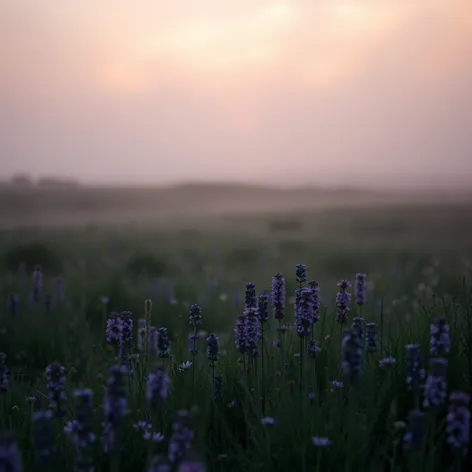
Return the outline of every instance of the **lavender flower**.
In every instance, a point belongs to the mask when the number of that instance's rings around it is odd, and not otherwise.
[[[272,417],[263,417],[261,420],[261,424],[265,426],[273,426],[278,422]]]
[[[207,353],[210,364],[214,364],[215,362],[219,360],[219,350],[220,352],[219,343],[219,339],[216,335],[212,334],[211,333],[207,339]]]
[[[258,297],[258,314],[259,322],[262,324],[268,321],[269,313],[268,314],[269,299],[268,295],[264,294]]]
[[[33,283],[32,294],[34,302],[38,302],[40,298],[41,293],[43,284],[43,279],[42,270],[40,266],[35,266],[34,270],[33,271]]]
[[[312,296],[313,314],[313,324],[317,323],[319,320],[319,310],[321,305],[320,294],[320,289],[319,284],[315,281],[311,281],[308,283],[311,291]]]
[[[297,299],[295,307],[295,315],[296,319],[297,335],[300,337],[308,337],[311,333],[311,326],[313,323],[313,317],[314,313],[313,310],[312,293],[310,288],[303,288],[298,290],[297,291]]]
[[[76,451],[76,471],[93,472],[93,468],[91,455],[91,448],[96,439],[95,435],[92,428],[93,391],[90,389],[80,389],[74,391],[75,403],[75,420],[69,423],[64,429],[65,433],[71,435]]]
[[[335,389],[340,389],[344,387],[344,383],[340,381],[336,380],[332,380],[334,381],[331,381],[331,386]]]
[[[308,348],[308,354],[311,359],[315,359],[321,350],[318,346],[316,341],[314,340],[309,340],[308,343],[307,350]]]
[[[123,329],[123,325],[122,320],[119,313],[114,312],[109,315],[107,322],[105,337],[108,344],[119,346],[121,342],[122,333]]]
[[[377,344],[378,338],[377,331],[377,327],[376,323],[372,322],[368,322],[370,323],[366,323],[366,348],[368,352],[376,352],[377,350]]]
[[[155,409],[160,407],[163,403],[167,396],[168,392],[168,388],[170,381],[169,377],[161,366],[159,366],[154,368],[150,373],[147,381],[146,394],[146,398],[149,409]]]
[[[364,337],[364,318],[360,317],[356,317],[352,319],[352,323],[351,328],[355,331],[357,331],[362,341],[363,341]]]
[[[56,449],[54,443],[54,435],[52,421],[52,411],[40,411],[32,414],[33,431],[33,439],[35,451],[36,463],[41,467],[50,465],[52,457]]]
[[[366,300],[366,274],[362,273],[357,273],[356,276],[355,290],[356,302],[357,305],[360,306],[364,305]]]
[[[120,347],[120,358],[122,365],[127,365],[129,370],[130,375],[132,372],[130,366],[128,357],[130,353],[132,345],[132,341],[133,321],[131,312],[125,311],[120,314],[122,330],[121,332]]]
[[[469,408],[470,396],[464,392],[457,391],[452,393],[449,398],[450,402],[447,417],[446,436],[446,440],[453,453],[458,456],[463,456],[467,455],[470,436],[470,412]]]
[[[23,471],[21,455],[17,440],[10,434],[0,436],[0,470],[3,472],[21,472]]]
[[[127,400],[123,384],[125,375],[127,374],[127,369],[123,366],[115,366],[110,369],[110,376],[106,383],[106,389],[104,401],[104,412],[105,418],[103,439],[104,451],[107,452],[114,450],[116,431],[121,424],[127,412]]]
[[[348,378],[350,383],[355,383],[358,379],[361,373],[362,357],[362,342],[357,332],[350,330],[345,333],[342,343],[342,364],[344,375]]]
[[[253,309],[257,308],[257,301],[255,284],[251,283],[247,283],[246,285],[245,283],[245,309]]]
[[[201,309],[199,305],[195,304],[194,304],[190,306],[189,315],[189,325],[195,327],[202,324],[202,322]]]
[[[419,390],[422,383],[424,379],[424,371],[421,367],[422,359],[420,352],[420,345],[411,344],[406,346],[406,350],[407,374],[406,382],[409,390],[417,392]]]
[[[396,364],[396,359],[392,357],[388,357],[381,359],[379,362],[379,367],[383,368],[383,367],[387,366],[391,366]]]
[[[244,354],[247,352],[249,346],[248,345],[247,332],[246,315],[239,315],[237,318],[234,330],[235,340],[235,346],[239,353]]]
[[[285,277],[281,274],[276,274],[272,279],[272,302],[274,317],[278,320],[282,320],[285,316]]]
[[[166,358],[170,357],[170,344],[168,336],[167,328],[163,327],[162,327],[158,329],[157,334],[157,342],[158,356],[161,358]]]
[[[346,291],[351,285],[349,281],[342,279],[338,284],[339,290],[336,296],[336,304],[337,314],[336,321],[340,324],[345,324],[347,320],[347,316],[350,310],[349,305],[351,297],[350,293]]]
[[[332,444],[332,441],[325,437],[313,437],[312,440],[313,444],[318,447],[326,447]]]
[[[305,264],[297,264],[296,267],[296,279],[297,283],[301,285],[301,284],[305,283],[307,279],[306,266]]]
[[[171,463],[175,464],[180,462],[184,457],[188,450],[190,450],[194,434],[189,425],[190,416],[187,411],[181,411],[177,413],[177,417],[172,427],[173,432],[169,444],[169,459]]]
[[[447,396],[447,382],[446,375],[448,363],[447,359],[441,358],[431,358],[430,370],[426,379],[424,393],[424,399],[423,406],[424,408],[433,407],[438,409],[442,408],[445,404]]]
[[[257,308],[251,307],[245,310],[246,338],[248,349],[248,354],[253,357],[258,357],[258,344],[261,337],[261,333],[259,325],[258,313]]]
[[[46,387],[48,391],[49,407],[55,411],[57,417],[62,417],[66,414],[62,407],[62,403],[66,400],[65,389],[65,382],[66,380],[64,375],[65,369],[59,362],[54,362],[46,368],[47,383]]]
[[[407,428],[403,437],[403,446],[405,450],[411,452],[418,451],[421,447],[424,434],[424,413],[418,410],[412,410],[409,414],[408,419],[408,423]]]
[[[438,318],[435,323],[430,325],[430,351],[432,356],[440,356],[449,353],[450,348],[449,327],[445,319]]]

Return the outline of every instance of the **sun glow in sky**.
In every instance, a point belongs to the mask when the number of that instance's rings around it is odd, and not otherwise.
[[[120,1],[0,0],[0,159],[4,176],[20,170],[38,174],[64,174],[95,181],[163,182],[193,179],[247,180],[280,183],[378,183],[378,176],[388,176],[392,185],[416,180],[459,182],[472,176],[472,100],[469,88],[472,81],[472,11],[469,0],[245,0],[234,2],[214,0],[158,0]]]

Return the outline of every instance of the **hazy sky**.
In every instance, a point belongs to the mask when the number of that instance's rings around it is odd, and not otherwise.
[[[178,180],[223,179],[284,183],[369,183],[391,185],[402,182],[466,183],[472,176],[472,0],[80,0],[0,0],[0,175],[26,170],[35,176],[45,174],[68,175],[91,181],[169,182]]]

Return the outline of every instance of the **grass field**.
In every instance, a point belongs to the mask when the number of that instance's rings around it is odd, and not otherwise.
[[[116,471],[307,471],[466,471],[472,465],[465,404],[442,397],[456,391],[472,393],[472,295],[469,284],[472,273],[472,203],[419,203],[349,208],[341,205],[294,213],[236,214],[229,216],[194,215],[160,223],[101,224],[99,215],[89,225],[6,228],[0,234],[2,311],[0,349],[5,355],[0,366],[1,429],[6,433],[0,446],[0,470],[23,470],[2,465],[16,460],[14,444],[20,448],[24,471],[61,471],[74,470]],[[269,303],[267,323],[254,322],[251,293],[245,310],[245,284],[254,282],[257,294],[271,294],[272,278],[279,272],[285,276],[286,301],[281,331]],[[321,301],[312,333],[300,338],[295,325],[296,290],[312,279],[319,284]],[[345,278],[353,284],[346,324],[338,323],[344,307],[336,305],[337,283]],[[450,350],[446,338],[441,338],[437,352],[431,351],[430,326],[440,316],[450,328]],[[134,326],[130,343],[127,336],[127,315],[108,321],[123,333],[106,341],[106,324],[109,313],[131,311]],[[366,300],[361,306],[356,304],[355,273],[367,273]],[[148,335],[139,350],[138,320],[144,318],[147,298]],[[245,354],[236,350],[234,328],[239,319],[240,336],[248,336]],[[298,305],[299,324],[308,311],[313,322],[311,299],[303,305],[305,290]],[[210,332],[219,337],[219,356],[211,344],[212,362],[208,361],[207,338]],[[202,324],[192,325],[188,312],[194,303],[201,307]],[[307,280],[296,284],[296,264],[306,264]],[[357,327],[350,330],[353,317],[362,317],[368,325],[361,336]],[[48,387],[46,367],[56,361],[64,367],[64,374],[53,365]],[[154,328],[167,328],[170,356],[166,357],[166,330],[158,331],[156,352]],[[405,345],[420,344],[421,360],[415,365],[414,350]],[[169,376],[169,391],[151,389]],[[34,266],[42,267],[42,283],[33,281]],[[92,389],[91,407],[87,391],[75,398],[76,389]],[[143,431],[132,427],[143,421],[153,426]],[[307,350],[313,339],[321,351]],[[396,364],[379,363],[382,359],[394,357]],[[198,340],[188,339],[188,334],[201,332]],[[125,363],[126,371],[108,369]],[[61,394],[61,377],[65,377],[64,398]],[[449,431],[454,414],[456,430]],[[454,437],[459,447],[450,447]],[[427,379],[419,375],[424,367]]]

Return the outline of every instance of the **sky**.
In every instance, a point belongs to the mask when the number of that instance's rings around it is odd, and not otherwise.
[[[169,183],[192,180],[227,180],[283,185],[459,186],[468,184],[472,176],[472,11],[469,0],[136,0],[82,0],[78,2],[59,0],[0,0],[0,175],[6,177],[17,172],[27,172],[34,176],[67,176],[94,183]]]

